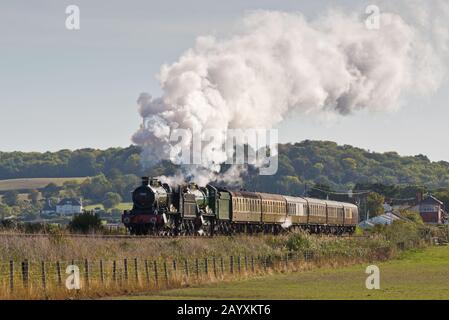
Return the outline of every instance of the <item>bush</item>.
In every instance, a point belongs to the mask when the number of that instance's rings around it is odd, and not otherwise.
[[[410,241],[417,241],[423,238],[423,236],[426,232],[426,227],[416,224],[416,223],[399,220],[395,220],[392,224],[388,226],[384,226],[381,232],[385,235],[386,239],[392,243],[406,243]]]
[[[290,235],[287,241],[286,246],[289,251],[299,251],[304,249],[308,249],[312,247],[312,242],[310,239],[310,235],[309,235],[305,233],[296,233],[298,234],[294,234]]]
[[[401,211],[401,215],[406,218],[412,221],[413,222],[423,225],[424,224],[421,216],[419,213],[412,211],[404,210],[406,211]]]
[[[354,234],[356,236],[362,236],[364,234],[364,230],[359,226],[357,225],[355,229]]]
[[[70,223],[69,225],[69,229],[73,232],[89,233],[90,232],[100,231],[102,228],[101,220],[99,216],[97,214],[93,214],[89,212],[84,212],[84,213],[76,215]]]

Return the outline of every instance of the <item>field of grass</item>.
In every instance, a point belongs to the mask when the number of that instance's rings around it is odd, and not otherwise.
[[[424,250],[404,252],[399,259],[376,264],[380,269],[380,290],[368,290],[365,286],[367,275],[365,271],[367,264],[338,268],[325,268],[287,274],[277,274],[246,280],[216,283],[202,286],[161,291],[143,295],[120,297],[120,299],[347,299],[351,300],[356,299],[449,299],[449,247],[432,247]]]
[[[129,210],[131,209],[133,205],[132,202],[122,202],[113,208],[118,209],[121,211],[125,210]],[[102,210],[104,210],[104,208],[102,204],[98,203],[96,204],[89,205],[84,207],[85,210],[93,210],[98,207],[99,208]]]
[[[85,177],[71,177],[69,178],[30,178],[14,179],[0,180],[0,191],[14,190],[33,189],[39,189],[44,187],[50,183],[54,183],[60,187],[65,181],[75,180],[81,182],[87,178]]]

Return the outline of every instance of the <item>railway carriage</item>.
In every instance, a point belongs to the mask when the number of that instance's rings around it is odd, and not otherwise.
[[[260,196],[255,193],[251,192],[243,191],[229,191],[232,200],[231,202],[232,222],[239,224],[248,224],[253,225],[260,224],[262,220],[261,204],[261,200]]]
[[[344,203],[344,222],[345,220],[344,226],[344,230],[347,232],[351,233],[355,231],[355,227],[358,223],[359,217],[358,211],[358,207],[356,205],[349,203]]]
[[[305,198],[308,203],[308,229],[314,232],[323,232],[327,223],[327,210],[326,201],[324,200],[309,198]]]
[[[307,199],[299,197],[284,196],[287,206],[287,218],[293,226],[306,225],[308,222],[308,203]]]
[[[327,224],[329,225],[336,226],[340,226],[344,225],[344,207],[343,203],[339,202],[326,200],[327,212]]]
[[[261,193],[255,193],[260,197],[261,201],[262,225],[262,229],[266,232],[277,233],[282,230],[282,225],[286,222],[287,212],[287,205],[286,200],[283,196],[275,194]]]

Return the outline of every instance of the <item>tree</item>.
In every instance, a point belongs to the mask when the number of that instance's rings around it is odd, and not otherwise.
[[[105,209],[110,209],[114,207],[120,203],[121,201],[122,203],[122,197],[117,193],[111,192],[107,192],[109,193],[106,193],[105,197],[102,203]]]
[[[333,192],[331,188],[327,185],[321,184],[316,184],[312,187],[309,187],[308,194],[309,197],[321,199],[327,199],[328,195]]]
[[[72,221],[69,224],[69,229],[74,232],[80,232],[85,233],[102,230],[100,229],[102,228],[101,219],[96,214],[92,214],[87,212],[84,212],[84,213],[74,216]]]
[[[5,217],[9,216],[11,213],[11,209],[8,205],[0,203],[0,216],[2,220],[6,218]]]
[[[62,197],[70,198],[74,198],[79,197],[80,193],[79,188],[80,190],[80,184],[75,180],[68,180],[70,181],[65,181],[63,184],[61,192],[60,192]]]
[[[30,200],[33,205],[36,205],[38,203],[40,192],[38,190],[34,189],[33,189],[29,192],[28,197],[29,201]]]
[[[14,206],[18,204],[18,191],[14,190],[13,190],[6,192],[3,196],[3,202],[9,206]]]
[[[371,192],[367,197],[366,203],[369,214],[370,217],[377,216],[383,214],[384,212],[383,203],[384,205],[385,200],[384,196],[381,195],[375,192]]]
[[[42,189],[42,195],[46,198],[54,197],[58,196],[60,188],[55,183],[51,182]]]
[[[87,179],[82,183],[80,187],[80,191],[83,197],[88,199],[92,199],[94,201],[102,201],[106,193],[112,191],[112,185],[105,176],[105,175],[101,174],[88,179]]]

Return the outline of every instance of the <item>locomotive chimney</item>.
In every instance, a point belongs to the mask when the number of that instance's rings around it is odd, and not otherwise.
[[[149,182],[149,177],[145,176],[146,177],[142,177],[142,185],[144,186],[148,186]]]

